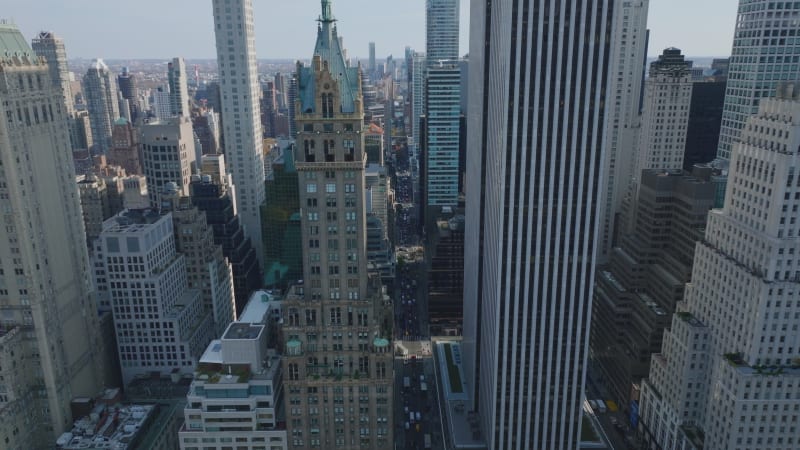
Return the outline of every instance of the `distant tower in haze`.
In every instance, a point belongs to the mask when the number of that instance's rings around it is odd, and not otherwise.
[[[798,54],[800,50],[800,39],[794,37],[797,31],[797,21],[800,14],[800,2],[777,2],[770,0],[739,0],[738,14],[728,71],[728,81],[717,155],[721,159],[729,159],[731,150],[748,118],[758,112],[759,99],[772,97],[775,93],[778,82],[782,80],[800,80],[800,64],[798,64]],[[776,20],[764,20],[765,16]]]
[[[130,110],[130,119],[132,123],[135,123],[140,113],[140,109],[138,101],[138,91],[136,83],[136,79],[134,75],[130,73],[128,67],[123,67],[121,74],[117,76],[117,81],[119,92],[122,98],[128,101],[128,103]]]
[[[120,117],[117,90],[115,77],[111,73],[102,59],[95,59],[89,68],[84,78],[84,95],[86,99],[94,144],[93,154],[105,154],[111,146],[113,123]]]
[[[244,226],[246,235],[251,238],[262,267],[264,256],[261,232],[260,208],[265,198],[265,177],[262,132],[259,100],[261,95],[257,69],[252,0],[213,0],[213,11],[216,34],[217,59],[220,72],[221,107],[226,159],[235,187],[235,201],[237,210]]]
[[[184,117],[189,117],[190,114],[186,66],[184,59],[180,57],[175,57],[172,61],[168,63],[168,80],[170,99],[170,112],[173,117],[181,116]]]
[[[376,46],[375,42],[369,42],[369,57],[367,70],[368,76],[372,79],[377,70],[376,55]]]

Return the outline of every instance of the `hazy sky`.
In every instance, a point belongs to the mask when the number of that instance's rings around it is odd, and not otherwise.
[[[165,59],[180,55],[186,58],[215,58],[211,0],[1,0],[0,17],[13,20],[30,40],[39,30],[50,30],[64,37],[69,58],[101,58],[112,59],[153,58]],[[730,52],[738,0],[651,0],[650,17],[651,40],[649,54],[655,55],[668,46],[680,47],[688,56],[727,56]],[[401,58],[406,45],[424,51],[424,0],[333,0],[333,8],[339,22],[339,29],[351,56],[365,58],[368,53],[368,41],[375,41],[379,59],[391,54]],[[309,58],[314,44],[316,27],[315,22],[320,10],[320,0],[254,0],[258,58]],[[461,54],[467,53],[469,0],[462,0]]]

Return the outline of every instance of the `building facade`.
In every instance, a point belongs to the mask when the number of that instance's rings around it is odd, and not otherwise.
[[[605,140],[606,153],[605,168],[604,206],[601,213],[599,242],[597,257],[600,263],[607,261],[620,226],[623,200],[629,192],[636,165],[636,147],[640,128],[642,88],[644,80],[648,34],[647,23],[649,0],[624,1],[614,12],[612,38],[615,43],[611,48],[610,64],[618,74],[609,80],[609,90],[616,100],[608,107],[609,119],[606,123]]]
[[[161,205],[162,212],[170,211],[173,217],[174,233],[177,251],[186,257],[188,289],[200,290],[203,306],[207,312],[211,312],[214,325],[213,336],[221,336],[229,324],[235,320],[235,303],[232,268],[228,260],[224,256],[221,246],[214,242],[213,228],[207,223],[206,214],[191,203],[189,196],[180,196],[176,184],[166,186]]]
[[[391,346],[391,302],[382,293],[378,279],[367,277],[366,239],[364,127],[360,69],[346,65],[341,52],[330,0],[323,0],[316,45],[310,67],[298,66],[298,148],[295,165],[299,174],[304,271],[303,282],[290,290],[283,304],[283,335],[287,423],[291,449],[329,448],[334,449],[383,449],[392,445],[394,429],[392,421],[393,389],[393,358]]]
[[[195,378],[188,393],[184,425],[179,433],[180,450],[226,450],[234,447],[238,450],[289,450],[282,399],[286,394],[282,384],[285,374],[276,350],[277,321],[280,317],[280,302],[272,301],[267,293],[255,292],[240,319],[230,324],[218,340],[212,341],[201,358]]]
[[[460,122],[461,113],[460,68],[457,61],[430,62],[427,72],[425,102],[426,120],[426,130],[420,170],[424,170],[423,207],[432,206],[446,206],[453,207],[458,204],[459,193]]]
[[[693,62],[685,60],[679,49],[671,48],[664,50],[657,60],[651,63],[648,78],[645,83],[642,120],[637,157],[637,165],[634,174],[634,184],[639,183],[642,170],[649,169],[679,170],[683,168],[683,159],[685,148],[693,84],[690,71]]]
[[[603,148],[610,51],[610,29],[618,1],[591,2],[546,0],[526,1],[496,0],[472,3],[469,93],[467,179],[466,242],[473,243],[465,247],[464,328],[462,363],[470,398],[468,409],[478,413],[481,433],[490,450],[532,448],[559,450],[577,448],[580,434],[591,297],[594,280],[598,212],[602,207]],[[575,54],[567,59],[567,47]],[[566,29],[583,32],[564,33]]]
[[[439,61],[456,61],[459,57],[459,48],[460,0],[426,0],[426,51],[427,59],[430,64],[435,64]]]
[[[186,256],[176,253],[172,214],[161,215],[152,210],[127,210],[105,222],[103,231],[94,248],[95,275],[96,285],[108,294],[113,315],[119,359],[125,387],[138,377],[146,377],[155,372],[167,377],[175,370],[182,374],[193,373],[199,358],[213,335],[212,314],[204,309],[200,291],[188,288]]]
[[[168,64],[168,82],[170,98],[170,112],[172,117],[184,117],[188,118],[190,115],[190,107],[188,90],[186,65],[184,59],[180,57],[175,57]]]
[[[213,0],[217,56],[220,75],[221,106],[219,110],[222,115],[227,169],[232,176],[235,187],[234,200],[246,234],[253,242],[259,262],[263,266],[263,259],[260,214],[260,208],[265,198],[264,181],[265,181],[259,99],[260,93],[255,47],[253,8],[253,0],[235,0],[231,1]]]
[[[590,347],[592,360],[597,366],[612,399],[621,405],[628,405],[637,399],[635,386],[648,374],[651,354],[660,352],[663,330],[668,328],[677,303],[683,299],[685,284],[690,281],[695,243],[702,239],[708,212],[715,204],[717,185],[714,180],[715,171],[707,167],[698,167],[690,174],[685,174],[680,170],[667,171],[650,169],[642,172],[637,204],[631,210],[634,215],[632,230],[620,237],[620,243],[612,251],[608,264],[599,268],[594,293]]]
[[[77,396],[93,396],[101,390],[105,363],[101,357],[100,329],[89,280],[89,263],[68,132],[62,92],[51,80],[48,65],[35,55],[16,26],[0,22],[0,103],[14,106],[0,110],[0,202],[5,213],[4,225],[0,231],[0,317],[0,377],[3,387],[0,397],[0,445],[11,450],[50,448],[57,437],[72,425],[70,401]]]
[[[795,80],[800,79],[800,66],[796,55],[800,50],[800,40],[791,38],[796,33],[797,23],[800,18],[800,4],[762,0],[739,0],[737,20],[728,71],[728,79],[717,157],[721,159],[729,159],[732,148],[750,115],[757,113],[760,99],[773,96],[780,81]]]
[[[694,165],[709,163],[715,159],[720,135],[720,129],[725,96],[726,80],[724,76],[717,75],[709,79],[693,83],[692,94],[683,163],[684,170],[690,170]]]
[[[208,155],[203,157],[203,175],[193,180],[190,187],[192,201],[198,208],[206,213],[206,219],[213,229],[215,243],[222,246],[223,253],[229,260],[232,266],[237,315],[241,312],[253,291],[261,286],[262,278],[254,248],[250,239],[246,237],[234,204],[230,179],[224,169],[224,157],[220,155]],[[216,162],[216,169],[211,162]]]
[[[671,329],[664,334],[663,350],[652,357],[650,375],[642,384],[641,430],[650,448],[679,449],[733,450],[751,448],[789,449],[798,447],[800,436],[794,424],[800,400],[800,336],[797,332],[800,272],[796,270],[798,252],[796,212],[800,206],[800,194],[797,176],[800,139],[800,84],[786,83],[778,85],[776,97],[760,101],[758,114],[749,119],[731,153],[724,207],[710,212],[704,238],[696,247],[691,283],[687,285],[684,301],[672,318]]]
[[[158,121],[152,121],[139,127],[139,143],[141,150],[144,174],[147,179],[148,191],[152,207],[156,208],[160,206],[162,193],[166,184],[172,182],[176,183],[183,195],[188,195],[193,167],[197,166],[197,159],[192,123],[188,118],[179,116],[170,119]]]
[[[113,122],[120,117],[118,97],[115,77],[111,73],[106,65],[100,58],[93,61],[84,78],[84,94],[87,104],[94,145],[92,149],[94,154],[106,154],[111,146],[112,128]]]

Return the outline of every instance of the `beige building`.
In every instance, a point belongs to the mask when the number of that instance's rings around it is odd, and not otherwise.
[[[62,91],[51,82],[47,64],[35,56],[16,26],[0,22],[0,103],[8,106],[0,109],[0,206],[4,212],[0,236],[0,418],[0,447],[9,450],[52,448],[52,442],[72,424],[70,402],[74,397],[93,396],[102,390],[104,364],[97,350],[100,346],[98,320],[89,282],[87,250],[68,133]]]
[[[160,197],[166,184],[170,182],[176,183],[183,195],[189,195],[189,186],[192,173],[192,168],[196,160],[195,144],[191,120],[184,117],[176,117],[165,120],[153,121],[140,127],[140,141],[143,168],[147,181],[151,206],[158,207],[161,201]]]
[[[290,449],[386,449],[393,445],[392,403],[393,375],[391,345],[391,304],[382,294],[379,279],[368,279],[366,248],[365,168],[362,91],[359,69],[345,65],[329,1],[323,1],[317,40],[311,67],[297,66],[298,94],[296,104],[297,142],[296,167],[299,174],[304,268],[303,284],[292,287],[283,304],[283,365],[285,369],[285,406]]]

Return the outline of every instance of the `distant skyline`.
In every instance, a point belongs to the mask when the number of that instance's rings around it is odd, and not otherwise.
[[[177,56],[193,59],[215,59],[215,53],[211,0],[139,0],[127,3],[102,0],[37,0],[5,2],[0,18],[10,20],[17,24],[28,41],[42,30],[53,31],[64,39],[69,58],[140,59],[167,59]],[[379,60],[391,54],[396,59],[404,57],[405,46],[424,52],[425,28],[425,0],[398,1],[394,0],[333,0],[333,11],[339,21],[339,30],[351,57],[367,60],[369,41],[375,41]],[[655,57],[666,47],[678,47],[688,56],[726,56],[730,54],[738,0],[650,0],[649,26],[651,34],[648,54]],[[316,20],[320,9],[320,0],[267,1],[256,0],[254,6],[258,59],[310,59],[316,36]],[[461,0],[461,55],[468,53],[469,1]]]

